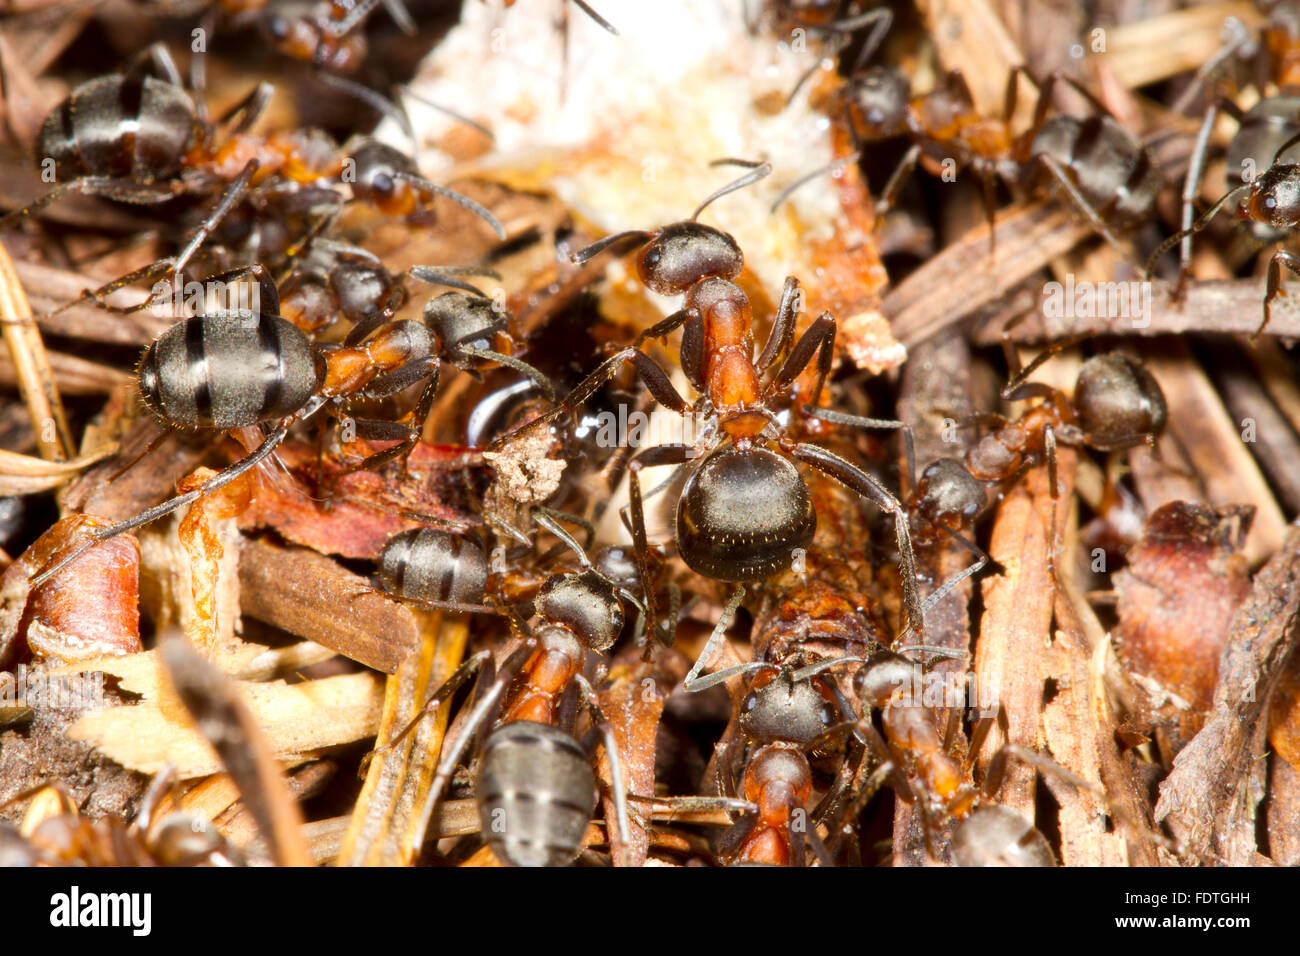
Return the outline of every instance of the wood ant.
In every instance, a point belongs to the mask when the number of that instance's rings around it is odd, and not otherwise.
[[[1253,237],[1262,244],[1283,242],[1300,224],[1300,158],[1293,151],[1300,139],[1300,8],[1286,2],[1270,5],[1268,21],[1261,33],[1269,74],[1278,88],[1244,111],[1226,96],[1217,95],[1211,99],[1191,155],[1182,195],[1181,229],[1160,245],[1149,258],[1144,272],[1149,280],[1160,258],[1175,245],[1179,245],[1179,272],[1174,294],[1180,294],[1191,274],[1192,236],[1207,227],[1221,209],[1236,199],[1236,217],[1249,224]],[[1240,170],[1241,182],[1231,188],[1202,215],[1194,219],[1194,204],[1199,192],[1213,129],[1221,112],[1230,115],[1239,126],[1226,150],[1226,169]],[[1275,250],[1268,264],[1262,322],[1253,335],[1262,335],[1271,319],[1271,307],[1276,297],[1288,295],[1281,285],[1281,267],[1300,276],[1300,258],[1282,247]],[[1249,38],[1244,33],[1223,48],[1206,68],[1231,54]]]
[[[176,322],[145,349],[136,371],[136,385],[145,404],[167,427],[186,430],[229,430],[269,424],[271,429],[253,451],[197,488],[163,502],[130,519],[97,531],[31,580],[35,589],[100,541],[151,522],[224,487],[269,457],[296,423],[307,420],[329,404],[364,398],[384,398],[421,382],[425,383],[408,424],[358,419],[355,424],[358,436],[400,440],[398,445],[373,454],[347,467],[347,472],[377,466],[413,448],[437,391],[440,363],[432,334],[423,323],[411,320],[374,322],[343,344],[314,344],[302,330],[280,316],[277,289],[262,266],[255,265],[210,278],[221,282],[250,277],[258,280],[259,304],[252,310],[201,314]],[[410,274],[446,284],[458,284],[458,280],[418,266]]]
[[[295,16],[286,16],[271,9],[259,18],[259,24],[271,47],[281,54],[309,64],[315,68],[334,73],[353,73],[361,66],[367,56],[368,46],[364,33],[358,29],[381,2],[400,29],[409,36],[416,32],[416,26],[409,13],[399,0],[320,0]]]
[[[756,581],[788,569],[799,551],[812,540],[817,520],[808,488],[795,462],[805,463],[832,477],[894,516],[909,622],[919,631],[923,626],[907,517],[902,505],[877,479],[825,448],[793,439],[776,411],[778,399],[790,393],[798,377],[816,357],[817,382],[811,404],[816,405],[832,363],[836,320],[824,312],[792,346],[800,298],[798,280],[787,278],[769,339],[756,361],[753,355],[752,314],[747,295],[733,282],[743,271],[743,255],[732,235],[697,222],[698,214],[716,199],[770,174],[770,164],[733,161],[752,170],[707,198],[689,219],[649,231],[624,232],[604,239],[570,256],[578,264],[613,246],[633,243],[641,248],[636,261],[638,275],[648,288],[663,295],[685,295],[684,308],[643,332],[634,344],[610,357],[539,422],[545,422],[576,410],[627,363],[631,364],[657,403],[701,425],[698,442],[660,445],[638,452],[630,461],[631,526],[634,544],[644,571],[647,542],[638,472],[645,466],[694,463],[677,504],[675,538],[679,555],[691,570],[718,581]],[[639,346],[646,341],[664,336],[682,327],[681,368],[700,397],[692,404],[683,399],[664,372]],[[761,375],[785,359],[765,385]]]
[[[1069,76],[1055,71],[1041,84],[1030,129],[1017,136],[1012,127],[1020,76],[1035,80],[1026,67],[1016,65],[1008,75],[1002,116],[990,119],[978,112],[969,88],[959,70],[950,72],[942,85],[925,94],[912,96],[910,78],[898,68],[874,67],[853,74],[842,92],[846,124],[861,153],[863,144],[904,136],[913,144],[888,179],[877,205],[878,217],[892,207],[908,177],[918,164],[936,176],[946,172],[945,165],[970,169],[980,182],[992,245],[998,181],[1039,196],[1062,195],[1088,222],[1092,229],[1126,257],[1130,255],[1115,235],[1133,229],[1148,220],[1164,181],[1151,152],[1111,116],[1091,92]],[[1086,119],[1049,114],[1054,86],[1062,80],[1085,97],[1096,111]],[[839,166],[838,162],[801,177],[778,198],[776,205],[802,184]]]
[[[484,840],[500,861],[519,866],[567,865],[577,858],[596,803],[596,787],[590,759],[572,732],[577,703],[586,707],[605,744],[623,846],[627,843],[627,808],[617,744],[591,684],[584,675],[589,657],[605,653],[623,632],[623,599],[642,605],[632,593],[605,575],[549,509],[537,508],[533,519],[575,551],[582,569],[548,575],[535,594],[532,621],[518,621],[513,612],[484,603],[489,570],[483,549],[471,538],[432,528],[411,529],[392,537],[379,558],[379,581],[385,591],[400,600],[437,610],[505,615],[522,638],[497,670],[491,651],[482,651],[465,661],[435,692],[419,713],[385,748],[398,744],[420,721],[448,703],[474,674],[479,675],[471,711],[446,745],[423,811],[416,846],[423,844],[424,828],[467,748],[490,717],[497,718],[478,755],[474,789]]]
[[[0,824],[0,857],[10,854],[7,865],[120,867],[127,866],[246,866],[244,854],[227,841],[210,821],[176,811],[158,819],[158,811],[166,794],[176,781],[171,768],[157,775],[142,798],[138,814],[129,825],[114,816],[95,821],[82,816],[68,796],[55,786],[62,812],[42,820],[25,840],[14,831],[6,851],[4,826]]]
[[[364,139],[346,156],[318,131],[285,131],[264,138],[246,133],[268,104],[273,88],[261,83],[211,125],[184,88],[171,56],[162,45],[154,45],[126,71],[92,79],[78,87],[46,117],[34,149],[37,165],[52,166],[58,186],[0,220],[0,229],[11,226],[74,190],[126,203],[157,205],[187,194],[221,191],[219,199],[179,252],[84,293],[76,301],[94,300],[113,311],[138,311],[158,300],[157,287],[143,303],[124,309],[106,305],[103,297],[131,283],[179,275],[197,251],[252,186],[277,176],[302,185],[350,176],[353,196],[387,214],[406,215],[437,194],[453,199],[481,217],[504,239],[505,233],[499,222],[480,204],[420,177],[413,161],[391,147]],[[146,73],[150,63],[161,76]]]

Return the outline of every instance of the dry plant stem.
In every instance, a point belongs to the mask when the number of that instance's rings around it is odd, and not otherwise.
[[[1054,610],[1060,629],[1056,632],[1049,670],[1059,689],[1055,698],[1044,706],[1044,729],[1051,756],[1070,770],[1106,792],[1108,808],[1095,795],[1047,775],[1044,779],[1061,806],[1062,862],[1066,865],[1157,865],[1162,863],[1144,787],[1116,746],[1116,719],[1104,677],[1113,652],[1107,633],[1080,592],[1074,574],[1062,574]],[[1116,832],[1106,833],[1106,816],[1110,815]]]
[[[370,588],[367,581],[328,558],[303,548],[279,547],[260,540],[245,539],[239,564],[244,614],[291,632],[385,673],[393,673],[416,645],[418,637],[413,612]]]
[[[90,465],[116,454],[118,446],[113,444],[100,448],[91,454],[67,461],[52,462],[0,449],[0,497],[33,494],[49,490],[65,482],[72,476]]]
[[[1225,18],[1234,17],[1252,29],[1261,23],[1261,15],[1255,3],[1233,0],[1192,6],[1122,25],[1105,28],[1105,64],[1125,87],[1132,89],[1147,86],[1178,74],[1197,70],[1219,51],[1223,43],[1221,32]]]
[[[917,6],[935,43],[940,63],[946,70],[959,69],[968,82],[977,109],[984,115],[1000,115],[1007,76],[1013,67],[1023,65],[1024,56],[1008,32],[1002,20],[987,0],[919,0]],[[1022,128],[1031,122],[1037,89],[1023,76],[1016,120]]]
[[[1288,657],[1294,650],[1296,621],[1300,611],[1300,530],[1292,527],[1283,546],[1256,575],[1249,597],[1234,615],[1215,693],[1215,709],[1203,729],[1178,755],[1171,773],[1162,784],[1155,817],[1166,824],[1180,843],[1180,855],[1193,862],[1247,865],[1257,861],[1255,819],[1267,726],[1267,705]]]
[[[1076,221],[1060,202],[1015,205],[999,213],[995,221],[996,253],[990,257],[987,225],[977,226],[913,273],[884,299],[881,309],[889,319],[895,337],[909,349],[955,324],[1016,287],[1020,282],[1086,238],[1092,230]]]
[[[1215,379],[1222,397],[1234,421],[1251,428],[1249,448],[1270,481],[1285,512],[1293,515],[1300,512],[1300,477],[1295,464],[1300,461],[1300,441],[1277,406],[1270,400],[1268,392],[1253,370],[1238,353],[1229,354],[1216,350]]]
[[[132,377],[119,369],[86,360],[65,352],[46,350],[46,359],[49,371],[60,393],[71,395],[103,395],[118,387],[132,383]],[[22,386],[21,371],[8,354],[0,354],[0,386]]]
[[[423,822],[418,818],[437,767],[448,718],[448,708],[442,708],[390,749],[380,750],[373,757],[337,861],[337,865],[410,865],[421,850],[413,841]],[[461,663],[468,635],[468,622],[464,616],[413,611],[419,630],[417,648],[388,680],[376,746],[380,748],[397,736],[421,710],[425,703]],[[438,832],[437,821],[430,821],[429,833]]]
[[[208,664],[185,639],[173,635],[162,641],[161,652],[174,687],[199,729],[217,752],[226,770],[239,786],[245,804],[253,815],[276,863],[287,866],[305,866],[311,863],[300,830],[302,819],[298,806],[289,791],[280,767],[263,738],[254,717],[239,696],[233,683]]]
[[[1274,752],[1267,757],[1270,766],[1267,805],[1267,826],[1270,859],[1282,866],[1300,866],[1300,772]]]
[[[52,370],[38,329],[26,322],[14,321],[31,317],[31,310],[13,264],[6,250],[0,245],[0,331],[8,348],[15,372],[15,378],[28,409],[41,457],[51,461],[70,458],[75,449]]]
[[[1256,507],[1254,524],[1245,549],[1246,556],[1252,565],[1259,564],[1278,550],[1285,534],[1286,521],[1242,434],[1242,426],[1233,420],[1224,407],[1217,390],[1182,343],[1172,342],[1161,355],[1148,357],[1145,365],[1162,387],[1169,410],[1169,421],[1163,445],[1168,446],[1170,436],[1177,443],[1204,487],[1207,503],[1218,506],[1249,504]]]
[[[1040,292],[1035,313],[1009,332],[1012,340],[1024,343],[1041,343],[1070,334],[1087,333],[1135,336],[1179,335],[1190,332],[1254,335],[1262,321],[1263,283],[1256,279],[1198,281],[1186,289],[1182,300],[1175,302],[1171,294],[1171,286],[1163,282],[1151,282],[1149,308],[1144,316],[1104,314],[1123,310],[1098,309],[1101,314],[1057,317],[1047,315],[1045,308],[1053,308],[1057,298],[1047,291]],[[1300,336],[1300,310],[1290,308],[1290,298],[1283,296],[1276,301],[1265,335],[1283,338]],[[974,335],[978,344],[995,344],[999,339],[999,329],[987,325]],[[1283,288],[1298,292],[1295,283],[1284,283]]]
[[[939,457],[961,458],[970,444],[971,429],[958,431],[958,442],[944,441],[946,420],[959,420],[972,411],[970,354],[964,338],[953,329],[914,348],[904,369],[899,416],[912,427],[915,439],[916,468],[918,472]],[[931,671],[947,680],[960,680],[969,669],[971,581],[967,581],[927,613],[925,643],[963,652],[961,658],[939,661]],[[924,865],[927,857],[920,817],[912,803],[896,802],[893,839],[893,865]],[[936,587],[971,563],[972,553],[941,534],[935,544],[918,552],[918,571]],[[948,709],[939,707],[934,714],[939,728],[947,727]]]
[[[615,661],[599,691],[601,707],[609,719],[621,762],[625,786],[630,794],[654,794],[656,739],[661,714],[672,687],[685,677],[687,666],[682,656],[662,648],[653,661],[643,661],[641,649],[634,647],[625,652]],[[629,824],[630,845],[623,846],[616,826],[609,828],[612,860],[625,861],[627,866],[643,866],[649,853],[650,834],[632,815]],[[616,819],[608,754],[602,748],[598,769],[602,785],[602,801],[605,820]],[[672,673],[664,673],[669,665]]]
[[[1056,585],[1049,570],[1048,537],[1054,503],[1056,507],[1057,565],[1067,559],[1059,551],[1060,536],[1065,529],[1072,498],[1076,457],[1072,449],[1058,448],[1057,471],[1060,499],[1053,501],[1046,466],[1030,470],[1009,492],[998,509],[989,548],[990,557],[1006,567],[1006,575],[984,579],[984,611],[975,654],[975,672],[980,698],[998,701],[1007,720],[1009,742],[1032,749],[1038,748],[1043,697],[1043,656],[1049,645]],[[1011,760],[1001,792],[1003,803],[1033,820],[1036,770]],[[990,733],[978,760],[982,770],[1006,740],[1000,728]]]

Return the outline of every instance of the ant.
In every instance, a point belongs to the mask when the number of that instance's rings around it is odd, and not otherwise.
[[[416,34],[416,26],[409,13],[399,0],[319,0],[295,16],[286,16],[270,10],[260,18],[259,24],[273,49],[286,56],[309,64],[315,68],[333,73],[354,73],[366,59],[368,46],[364,33],[358,29],[378,5],[382,2],[399,28],[408,36]]]
[[[363,325],[342,344],[314,344],[305,333],[280,315],[278,292],[263,266],[255,265],[212,277],[209,281],[230,281],[251,276],[259,284],[256,309],[206,313],[177,321],[146,348],[136,369],[136,386],[146,406],[166,426],[175,429],[224,431],[263,425],[272,427],[254,450],[195,489],[173,497],[132,518],[101,528],[31,580],[35,589],[101,541],[149,523],[224,487],[269,457],[296,423],[309,419],[327,405],[362,398],[385,398],[423,381],[410,424],[356,420],[356,432],[363,437],[399,439],[399,444],[349,465],[347,471],[375,467],[408,451],[417,442],[438,387],[440,362],[430,330],[415,320],[387,321],[387,315]],[[460,281],[423,266],[409,271],[427,281],[456,285]]]
[[[261,83],[211,125],[184,87],[171,56],[162,45],[153,45],[125,71],[92,79],[77,88],[46,117],[34,148],[37,165],[52,166],[58,186],[0,220],[0,229],[13,225],[74,190],[127,203],[158,205],[187,194],[207,193],[221,187],[220,198],[176,256],[163,259],[82,294],[76,301],[94,300],[112,311],[139,311],[158,299],[157,287],[143,303],[124,309],[106,305],[103,297],[133,282],[180,275],[192,257],[251,187],[277,176],[305,185],[354,173],[353,196],[389,214],[406,215],[436,194],[451,198],[484,219],[503,239],[506,231],[483,206],[419,176],[413,161],[396,150],[367,139],[345,157],[324,134],[312,131],[286,131],[264,138],[246,133],[269,103],[272,87]],[[161,75],[152,77],[145,70],[150,62]],[[229,127],[219,138],[218,128]]]
[[[1149,280],[1160,258],[1175,245],[1179,245],[1179,272],[1174,294],[1180,296],[1191,273],[1192,236],[1206,228],[1221,209],[1237,198],[1236,217],[1249,224],[1253,237],[1262,244],[1283,242],[1300,223],[1300,162],[1292,150],[1300,140],[1300,10],[1294,4],[1283,2],[1270,5],[1268,22],[1261,32],[1269,75],[1278,90],[1262,96],[1254,106],[1244,111],[1225,95],[1212,97],[1191,154],[1183,189],[1181,229],[1160,245],[1149,258],[1144,273]],[[1229,114],[1239,126],[1226,150],[1226,169],[1239,170],[1242,182],[1232,187],[1202,215],[1194,218],[1194,203],[1199,192],[1213,129],[1221,112]],[[1271,319],[1272,301],[1287,294],[1281,286],[1281,266],[1300,275],[1300,258],[1280,247],[1275,250],[1268,264],[1262,322],[1252,337],[1262,335]],[[1203,75],[1249,40],[1245,31],[1221,50],[1202,71]],[[1262,93],[1268,84],[1259,84]]]
[[[1100,236],[1127,258],[1129,254],[1115,234],[1131,231],[1149,218],[1164,181],[1152,153],[1108,113],[1104,105],[1079,82],[1057,70],[1040,85],[1030,129],[1017,136],[1012,127],[1021,75],[1035,82],[1027,67],[1015,66],[1008,75],[1001,118],[989,118],[978,113],[970,89],[960,71],[950,71],[941,87],[913,97],[909,77],[898,68],[874,67],[853,73],[844,90],[844,120],[861,156],[863,144],[904,136],[913,144],[888,179],[877,204],[877,217],[891,208],[917,163],[933,174],[940,175],[948,162],[971,170],[980,182],[993,247],[998,181],[1038,196],[1063,195]],[[1086,98],[1095,112],[1083,120],[1067,115],[1048,116],[1055,83],[1062,80]],[[801,177],[778,198],[775,207],[802,184],[839,166],[843,160]]]
[[[8,865],[85,866],[246,866],[244,855],[230,844],[209,821],[176,811],[156,820],[163,798],[175,782],[175,771],[169,768],[156,776],[141,800],[139,812],[129,825],[114,817],[93,821],[81,815],[72,800],[57,786],[51,788],[57,794],[62,812],[38,823],[26,840],[14,832],[7,852],[13,855]],[[4,854],[5,826],[0,823],[0,855]]]
[[[636,260],[637,273],[648,288],[663,295],[685,295],[685,307],[643,332],[634,344],[610,357],[539,422],[543,423],[576,410],[627,363],[631,364],[658,404],[704,425],[695,444],[665,444],[640,451],[630,460],[631,534],[646,583],[647,538],[638,472],[645,466],[694,464],[677,504],[675,537],[679,554],[689,568],[715,581],[758,581],[789,568],[797,552],[811,541],[818,521],[808,488],[795,462],[806,463],[841,482],[894,516],[909,622],[919,631],[923,625],[908,524],[902,504],[872,476],[819,445],[795,440],[777,412],[777,399],[791,393],[796,380],[816,356],[815,407],[831,367],[836,329],[835,317],[823,312],[793,345],[800,293],[797,279],[787,277],[770,336],[756,361],[753,355],[752,314],[747,295],[733,282],[743,271],[743,255],[733,236],[697,221],[699,214],[716,199],[769,175],[770,164],[729,160],[752,170],[708,197],[688,219],[648,231],[620,232],[574,253],[570,258],[581,265],[609,247],[631,243],[641,247]],[[667,335],[681,326],[680,366],[699,397],[692,405],[683,399],[660,366],[639,348],[646,341]],[[785,359],[765,385],[761,375]],[[655,603],[647,593],[647,605],[653,623]]]
[[[588,558],[585,548],[557,521],[559,514],[541,507],[533,511],[534,520],[576,553],[582,569],[549,574],[534,595],[532,621],[518,621],[514,612],[484,603],[489,571],[483,549],[473,539],[434,528],[411,529],[392,537],[378,559],[380,587],[397,599],[430,609],[505,615],[522,638],[498,669],[489,650],[471,656],[434,693],[418,715],[383,748],[395,747],[419,722],[445,705],[472,676],[479,675],[472,708],[445,751],[427,796],[416,846],[423,845],[423,830],[462,756],[487,720],[496,714],[497,721],[478,754],[474,791],[485,841],[500,861],[519,866],[568,865],[578,856],[595,805],[596,787],[589,757],[571,731],[575,716],[573,694],[588,710],[608,755],[620,836],[627,845],[627,808],[617,744],[592,685],[584,675],[589,655],[602,655],[623,632],[625,598],[640,608],[641,602]]]
[[[957,825],[951,841],[958,864],[965,866],[1009,865],[1052,866],[1056,863],[1046,839],[1027,820],[1007,808],[989,804],[1000,790],[1007,758],[1016,757],[1090,791],[1096,788],[1051,760],[1027,748],[1006,743],[994,757],[979,788],[969,781],[975,759],[996,718],[986,714],[976,722],[965,758],[959,761],[949,753],[959,711],[951,710],[948,732],[941,738],[933,711],[922,702],[921,665],[894,651],[883,650],[864,658],[823,659],[794,673],[793,680],[808,679],[843,663],[863,664],[853,677],[853,688],[864,709],[861,717],[829,728],[816,743],[822,744],[849,733],[872,751],[878,762],[877,770],[854,802],[858,806],[874,792],[876,778],[886,778],[901,798],[917,806],[923,825],[927,852],[935,858],[934,834],[937,820],[953,820]],[[879,712],[883,736],[871,719],[872,710]]]

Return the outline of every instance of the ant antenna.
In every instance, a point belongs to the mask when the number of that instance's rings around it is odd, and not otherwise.
[[[807,183],[825,174],[832,174],[845,167],[858,161],[861,155],[858,150],[849,155],[818,168],[800,177],[780,192],[768,210],[773,213],[796,191]]]
[[[495,141],[495,135],[488,127],[464,115],[437,103],[415,92],[407,85],[402,85],[397,88],[399,93],[439,112],[479,132],[489,139]]]
[[[1157,263],[1162,256],[1181,241],[1185,237],[1203,230],[1223,206],[1231,199],[1251,187],[1252,183],[1244,183],[1232,189],[1217,201],[1189,227],[1176,233],[1160,244],[1148,259],[1144,267],[1144,278],[1150,279]]]
[[[319,72],[316,77],[325,85],[333,87],[372,108],[395,121],[411,144],[413,153],[418,146],[417,139],[409,117],[404,110],[392,100],[375,90],[347,78],[326,72]]]
[[[412,266],[407,273],[413,278],[432,285],[442,285],[472,294],[482,298],[487,298],[482,291],[469,283],[453,278],[459,275],[481,276],[501,280],[501,274],[489,268],[473,266],[455,267]]]
[[[773,169],[770,163],[731,158],[726,158],[710,162],[710,166],[732,165],[749,168],[750,172],[710,194],[695,210],[691,216],[689,221],[695,221],[703,210],[716,200],[730,193],[746,187],[770,175]]]

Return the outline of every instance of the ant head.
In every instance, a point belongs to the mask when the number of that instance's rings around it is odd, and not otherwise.
[[[431,299],[423,310],[423,322],[437,340],[439,354],[451,360],[467,359],[464,349],[492,348],[493,336],[505,327],[506,313],[498,311],[491,300],[463,292],[448,292]]]
[[[536,612],[549,624],[567,628],[586,646],[595,651],[605,651],[615,642],[622,630],[624,618],[621,602],[613,584],[597,571],[551,575],[539,591],[535,603]]]
[[[838,708],[808,679],[794,681],[789,670],[764,671],[755,678],[741,705],[739,720],[740,727],[747,739],[760,744],[782,741],[792,742],[804,747],[833,725],[838,716]]]
[[[1014,867],[1054,867],[1056,862],[1046,838],[1021,815],[1001,805],[989,805],[978,809],[958,825],[951,840],[956,864],[965,867],[1009,866]]]
[[[1167,418],[1166,402],[1158,384],[1148,370],[1135,360],[1121,353],[1113,352],[1091,357],[1082,365],[1073,397],[1080,426],[1089,445],[1102,451],[1135,446],[1149,436],[1157,436],[1163,431]]]
[[[917,505],[923,517],[932,523],[946,526],[955,530],[968,524],[975,519],[987,504],[986,491],[982,482],[972,476],[963,464],[951,458],[942,458],[933,462],[924,469],[918,480],[916,490]]]
[[[417,528],[400,532],[389,539],[379,557],[379,579],[384,591],[396,597],[405,597],[417,600],[480,604],[483,600],[488,568],[482,549],[471,539],[432,528]]]
[[[816,529],[816,516],[806,484],[792,460],[766,449],[741,450],[726,446],[708,457],[687,481],[679,502],[676,521],[676,539],[680,556],[691,569],[713,579],[727,581],[759,580],[788,569],[794,560],[794,551],[808,546]]]
[[[851,82],[851,107],[856,110],[864,126],[863,137],[869,140],[890,138],[901,134],[906,128],[907,110],[911,97],[910,79],[902,71],[875,65],[854,77]]]
[[[208,861],[215,855],[228,849],[226,842],[214,825],[200,818],[178,813],[174,813],[165,818],[159,825],[153,839],[153,853],[165,866],[192,866]]]
[[[669,225],[658,231],[639,253],[637,260],[638,275],[647,287],[662,295],[681,295],[702,279],[713,277],[735,280],[743,269],[743,255],[734,238],[721,230],[701,224],[692,219]]]
[[[899,689],[911,686],[915,678],[917,663],[889,650],[875,655],[855,675],[853,681],[854,691],[860,700],[873,707],[883,707]]]
[[[1300,164],[1275,163],[1261,173],[1251,186],[1245,205],[1245,210],[1250,219],[1278,230],[1291,228],[1300,222]]]
[[[417,171],[413,161],[397,149],[375,140],[367,138],[362,140],[349,156],[355,167],[353,171],[355,177],[351,184],[353,194],[357,199],[372,203],[385,214],[405,214],[415,207],[414,187],[398,175],[415,175]]]
[[[343,316],[353,322],[358,322],[384,306],[392,284],[392,276],[384,267],[358,262],[343,262],[329,272],[329,283],[339,309]],[[404,292],[398,292],[398,297],[392,304],[394,308],[400,306],[405,298]]]
[[[635,552],[630,548],[614,545],[610,545],[601,548],[596,552],[593,562],[594,567],[617,587],[622,587],[635,593],[641,588],[640,574]]]

